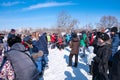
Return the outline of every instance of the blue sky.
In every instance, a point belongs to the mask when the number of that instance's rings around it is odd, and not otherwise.
[[[37,28],[38,27],[44,27],[48,28],[52,27],[56,25],[57,19],[58,14],[62,11],[66,11],[74,18],[79,20],[80,24],[79,26],[83,26],[83,25],[91,23],[93,24],[98,23],[101,17],[104,16],[109,16],[107,15],[115,16],[120,22],[120,0],[0,0],[0,26],[1,30],[14,28],[27,27]]]

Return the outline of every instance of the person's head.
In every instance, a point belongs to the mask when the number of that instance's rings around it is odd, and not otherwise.
[[[15,34],[16,30],[15,29],[11,29],[10,33],[13,34]]]
[[[77,34],[75,33],[74,32],[72,36],[74,37],[72,38],[77,38]]]
[[[35,38],[36,34],[36,32],[32,32],[31,37],[34,38]]]
[[[7,42],[10,47],[14,44],[17,43],[21,43],[21,39],[20,36],[16,36],[14,37],[8,38]]]
[[[36,35],[36,38],[39,38],[40,34],[41,33],[37,31],[35,35]]]
[[[86,31],[84,30],[83,29],[82,34],[86,34]]]
[[[102,33],[103,32],[96,32],[96,37],[98,38]]]
[[[110,38],[108,34],[104,33],[99,33],[98,39],[98,43],[102,44],[103,43],[109,40]]]
[[[112,35],[116,34],[118,30],[117,27],[112,27],[111,29],[111,33]]]
[[[23,41],[29,43],[27,44],[32,44],[32,39],[30,35],[28,37],[27,35],[24,39],[23,37]]]

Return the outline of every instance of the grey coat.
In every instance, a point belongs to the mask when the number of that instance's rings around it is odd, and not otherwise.
[[[38,75],[39,73],[34,63],[30,57],[30,55],[29,57],[26,53],[25,55],[25,48],[21,43],[17,43],[13,45],[10,50],[6,55],[8,59],[8,61],[9,59],[13,67],[15,74],[15,80],[38,80]]]

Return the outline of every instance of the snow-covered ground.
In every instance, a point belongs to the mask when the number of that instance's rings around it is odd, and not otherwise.
[[[53,49],[49,49],[49,68],[46,70],[45,70],[43,78],[45,78],[42,80],[92,80],[92,76],[88,74],[89,70],[89,68],[87,64],[87,57],[89,53],[87,51],[86,56],[85,58],[81,58],[79,53],[78,63],[78,67],[77,68],[73,67],[68,67],[67,64],[68,66],[68,61],[70,52],[70,48],[68,47],[63,50],[58,50],[57,48]],[[74,58],[73,56],[73,60],[74,62]]]

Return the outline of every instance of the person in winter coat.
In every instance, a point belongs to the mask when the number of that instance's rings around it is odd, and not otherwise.
[[[81,56],[81,57],[85,57],[85,51],[87,43],[86,45],[87,37],[86,31],[85,33],[83,30],[82,35],[80,39],[80,46],[82,47],[83,53]]]
[[[56,40],[57,38],[55,33],[54,32],[51,36],[51,49],[54,49],[56,45]]]
[[[79,46],[79,40],[76,33],[74,33],[73,36],[72,41],[71,39],[70,45],[71,51],[69,57],[69,62],[68,66],[72,66],[72,57],[75,56],[75,62],[74,67],[77,67],[78,63],[78,56],[80,44]]]
[[[70,41],[71,37],[69,34],[68,34],[67,33],[65,38],[66,44],[67,47]]]
[[[10,51],[9,51],[4,55],[6,56],[8,60],[10,60],[11,63],[15,73],[15,79],[13,80],[39,80],[39,72],[35,63],[34,62],[34,61],[29,54],[24,51],[26,51],[24,45],[22,45],[21,40],[21,38],[17,36],[14,37],[10,38],[9,38],[7,42],[8,42],[8,44],[10,47]]]
[[[112,61],[113,57],[116,53],[118,51],[118,47],[120,43],[120,38],[118,33],[116,32],[118,31],[117,28],[118,27],[115,27],[111,28],[111,37],[112,43],[111,41],[112,50],[112,54],[109,60],[109,71],[111,74]]]
[[[90,45],[92,45],[94,41],[94,33],[92,33],[90,39]]]
[[[48,51],[47,38],[46,40],[47,36],[46,33],[43,33],[39,38],[39,43],[43,44],[40,46],[42,46],[41,50],[43,51],[43,58],[42,56],[43,65],[42,63],[43,67],[49,68],[48,67],[48,57],[49,51]]]
[[[15,37],[16,31],[15,29],[11,29],[10,33],[8,35],[8,39],[12,37]]]
[[[32,46],[33,46],[30,51],[31,51],[31,55],[34,55],[39,53],[39,51],[43,51],[42,48],[43,50],[43,46],[42,41],[39,41],[39,32],[33,32],[32,35]],[[43,71],[42,60],[43,55],[38,57],[37,57],[35,61],[35,63],[36,63],[38,67],[37,67],[40,73],[40,75],[43,75]]]
[[[62,35],[59,35],[58,37],[57,46],[59,50],[64,49],[63,40],[63,39]]]
[[[99,47],[98,42],[98,37],[100,36],[101,32],[96,32],[95,37],[95,38],[92,45],[94,48],[93,50],[94,56],[92,54],[92,58],[91,65],[89,65],[89,66],[90,71],[89,69],[90,72],[88,73],[93,74],[93,67],[94,63],[93,60],[93,56],[94,58],[97,52]]]
[[[110,80],[120,80],[120,49],[113,57],[111,71]]]
[[[55,43],[56,37],[55,38],[55,34],[54,32],[51,36],[51,43]]]
[[[92,80],[109,80],[107,72],[108,68],[108,61],[111,55],[111,44],[109,40],[110,39],[108,35],[105,33],[100,33],[100,35],[98,37],[98,45],[99,47],[96,53],[96,56],[92,59],[94,60],[93,69],[93,76]]]
[[[112,29],[111,27],[111,32],[112,44],[112,55],[113,57],[116,52],[117,52],[120,41],[119,34],[117,32],[117,27],[113,27]]]

